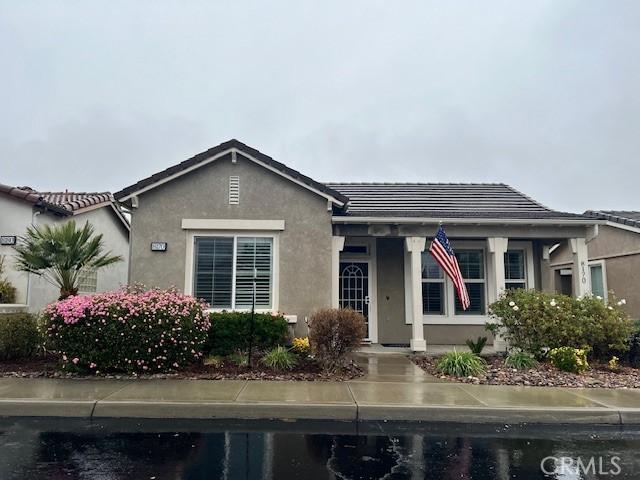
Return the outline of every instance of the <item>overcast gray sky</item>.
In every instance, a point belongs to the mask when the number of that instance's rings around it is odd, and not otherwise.
[[[506,182],[553,208],[577,212],[592,208],[640,209],[638,182],[640,175],[640,2],[636,1],[354,1],[175,1],[0,1],[0,183],[30,185],[38,189],[117,190],[227,139],[236,138],[320,181]]]

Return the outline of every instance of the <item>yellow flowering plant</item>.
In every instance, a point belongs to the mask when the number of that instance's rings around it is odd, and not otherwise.
[[[554,348],[548,353],[552,364],[557,368],[563,371],[580,374],[588,369],[589,365],[587,361],[587,349],[575,348],[566,346],[564,347]]]
[[[297,353],[301,355],[308,355],[310,351],[310,345],[308,337],[295,337],[292,342],[292,350]]]

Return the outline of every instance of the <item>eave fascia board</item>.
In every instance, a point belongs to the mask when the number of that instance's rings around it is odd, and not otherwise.
[[[584,220],[554,219],[491,219],[469,218],[444,218],[441,220],[432,218],[410,217],[362,217],[332,216],[332,223],[345,224],[413,224],[436,225],[442,223],[464,225],[538,225],[561,226],[590,226],[598,224],[604,224],[604,221],[595,219]]]
[[[636,233],[640,233],[640,228],[629,225],[624,224],[608,220],[606,220],[604,224],[611,227]]]
[[[339,207],[343,207],[345,203],[334,197],[313,187],[258,159],[236,147],[231,147],[183,170],[130,193],[118,199],[119,202],[124,202],[135,196],[140,195],[161,185],[167,183],[188,173],[209,164],[230,153],[235,155],[240,154],[244,157],[265,168],[314,193],[323,197],[332,202]]]

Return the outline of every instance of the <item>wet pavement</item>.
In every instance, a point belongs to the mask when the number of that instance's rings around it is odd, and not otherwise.
[[[3,480],[70,479],[138,480],[217,479],[433,479],[437,480],[532,479],[551,478],[555,479],[640,478],[640,432],[619,427],[569,428],[460,426],[448,424],[373,422],[357,425],[352,422],[273,422],[153,421],[108,420],[95,422],[69,419],[0,419],[0,476]]]

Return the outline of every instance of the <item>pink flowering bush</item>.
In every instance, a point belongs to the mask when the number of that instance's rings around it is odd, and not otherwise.
[[[44,316],[47,336],[51,347],[61,358],[63,368],[69,371],[100,372],[155,373],[178,370],[200,359],[210,325],[209,316],[205,311],[207,305],[189,296],[184,295],[175,290],[152,289],[147,291],[129,291],[125,290],[84,296],[73,296],[50,305],[44,311]]]

